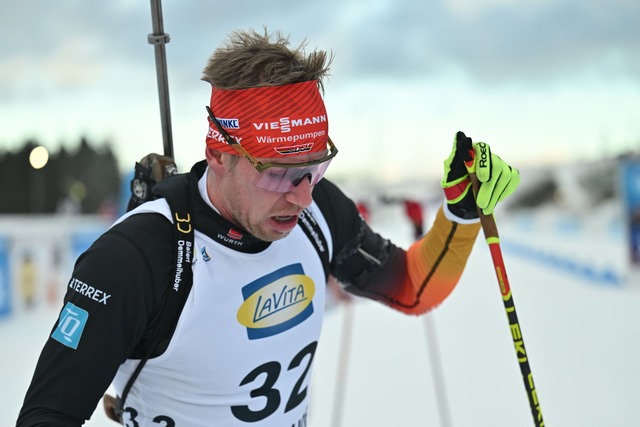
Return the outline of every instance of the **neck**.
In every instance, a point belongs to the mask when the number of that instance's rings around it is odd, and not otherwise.
[[[219,187],[216,182],[215,173],[209,168],[207,168],[206,174],[206,193],[208,197],[207,201],[209,205],[225,219],[230,222],[237,226],[240,226],[233,218],[229,213],[225,206],[223,202],[223,198],[220,193]]]

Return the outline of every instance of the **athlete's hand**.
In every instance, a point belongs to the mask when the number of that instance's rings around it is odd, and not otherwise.
[[[485,143],[475,143],[462,132],[457,132],[451,153],[444,163],[444,176],[441,183],[451,213],[463,219],[478,218],[476,204],[486,216],[492,214],[497,204],[515,190],[519,184],[520,180],[519,172],[503,161],[499,156],[492,154],[489,145]],[[469,174],[475,172],[480,184],[478,194],[474,197]]]
[[[485,215],[491,215],[498,203],[508,196],[513,193],[520,183],[520,176],[518,170],[510,166],[497,155],[491,153],[490,146],[483,142],[473,143],[473,153],[470,152],[471,159],[465,162],[465,166],[469,173],[475,173],[480,184],[478,192],[476,196],[476,203],[482,210]],[[459,132],[462,136],[466,138],[463,132]]]
[[[106,416],[110,419],[121,424],[123,424],[121,416],[119,413],[122,410],[119,410],[120,404],[119,399],[108,394],[103,395],[103,406]]]

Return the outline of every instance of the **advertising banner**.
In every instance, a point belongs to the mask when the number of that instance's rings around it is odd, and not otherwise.
[[[0,319],[10,314],[11,310],[11,303],[12,299],[10,278],[8,244],[6,239],[0,237]]]
[[[624,208],[629,256],[632,271],[636,272],[640,272],[640,159],[624,161],[621,166],[621,195]]]

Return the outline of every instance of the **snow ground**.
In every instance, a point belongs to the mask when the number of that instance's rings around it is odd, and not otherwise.
[[[351,343],[347,350],[340,345],[346,310],[344,304],[328,312],[317,356],[311,393],[310,422],[311,427],[368,426],[498,427],[533,426],[532,419],[490,257],[483,239],[479,238],[461,281],[451,297],[427,318],[408,317],[373,302],[360,300],[352,305]],[[623,427],[640,425],[640,411],[634,410],[639,397],[640,371],[640,336],[635,329],[640,325],[640,286],[624,276],[624,246],[616,215],[604,211],[590,219],[565,223],[557,212],[539,213],[534,217],[498,218],[506,267],[546,426]],[[13,426],[42,345],[57,315],[56,309],[42,308],[31,313],[21,312],[0,322],[0,339],[4,350],[0,356],[0,426]],[[403,247],[409,244],[410,232],[399,211],[389,210],[372,219],[373,227]],[[437,343],[451,423],[441,422],[430,356]],[[344,391],[341,423],[334,422],[337,371],[348,353],[347,374],[339,383]],[[99,427],[116,426],[98,409],[86,426]],[[617,280],[604,280],[584,272],[584,266],[591,266],[593,271],[610,270]],[[427,334],[427,320],[434,327],[436,334]],[[545,251],[554,256],[532,256]],[[572,259],[568,266],[557,259]]]

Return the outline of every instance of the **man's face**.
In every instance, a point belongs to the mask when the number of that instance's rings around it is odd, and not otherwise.
[[[274,241],[286,237],[296,225],[299,213],[313,202],[311,194],[313,188],[308,179],[304,178],[292,191],[281,193],[264,190],[255,186],[253,182],[258,173],[246,159],[242,158],[237,159],[235,165],[230,164],[231,154],[222,154],[221,160],[223,164],[222,171],[216,174],[210,173],[208,179],[208,192],[212,202],[225,218],[242,227],[258,238],[265,241]],[[322,158],[326,153],[313,153],[284,159],[280,163],[298,163]]]

